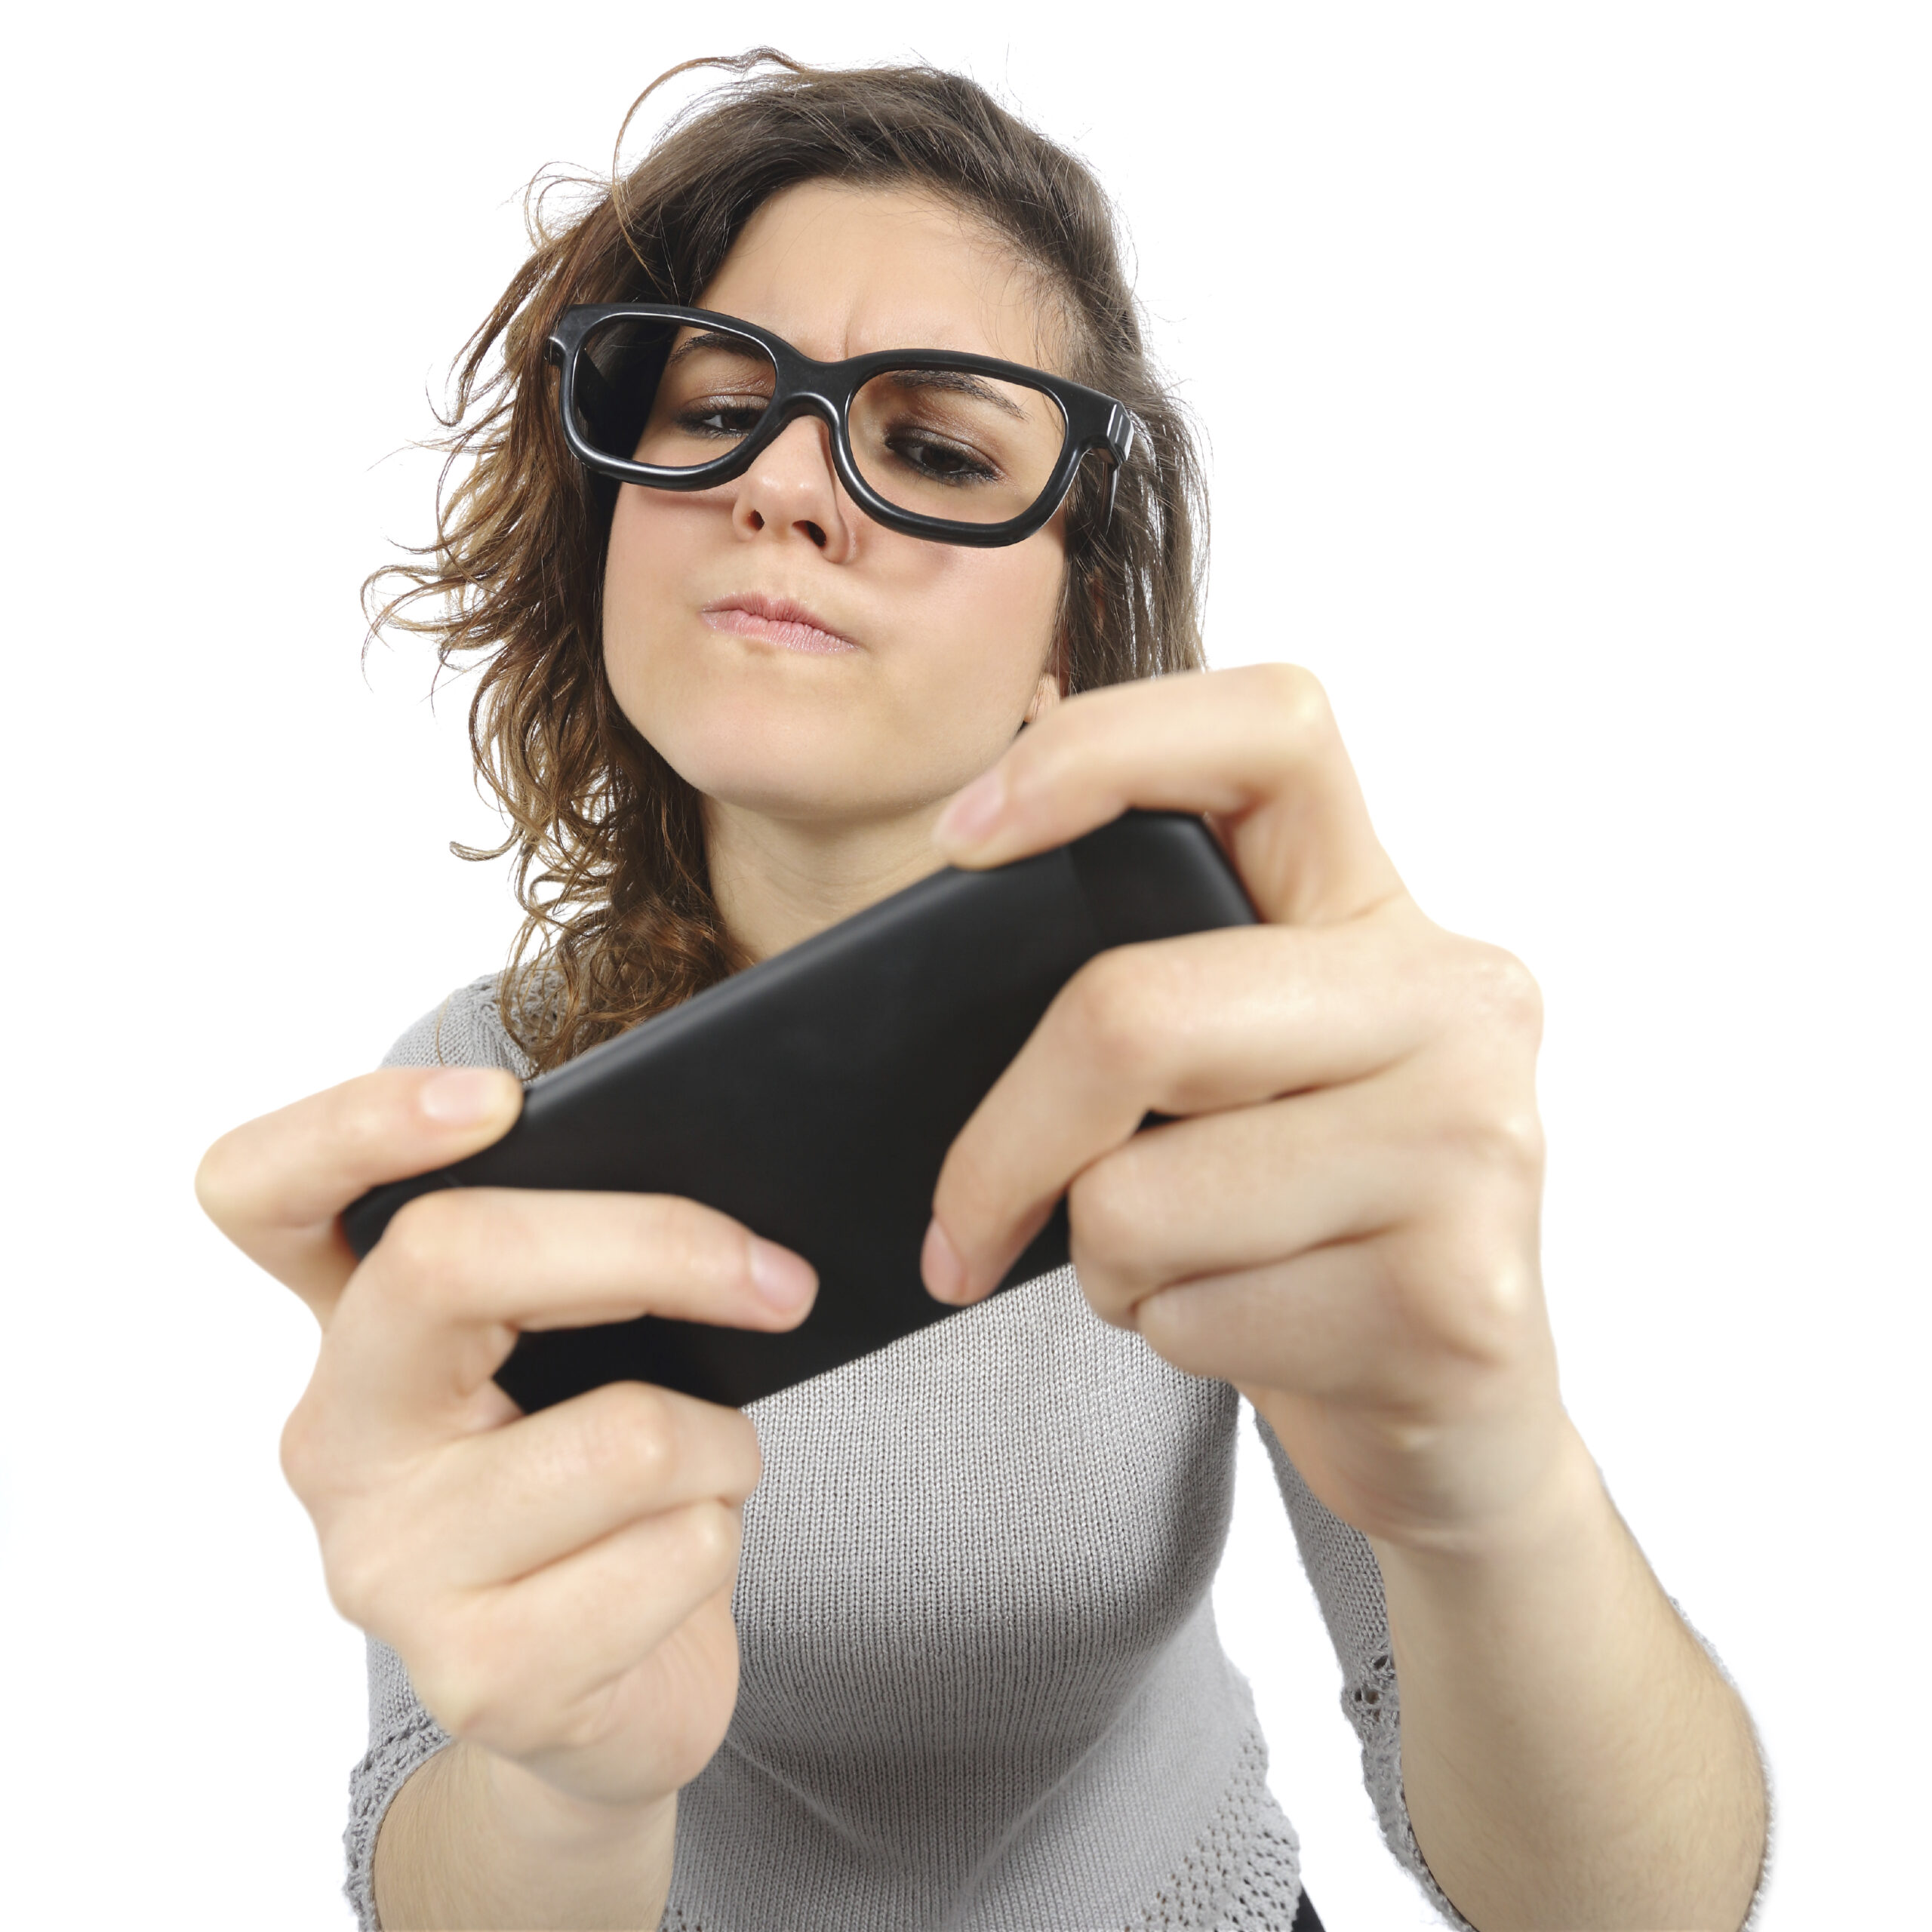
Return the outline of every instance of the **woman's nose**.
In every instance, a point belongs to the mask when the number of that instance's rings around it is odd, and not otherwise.
[[[790,423],[761,452],[737,484],[732,520],[735,531],[746,537],[768,531],[783,535],[800,534],[835,561],[848,557],[856,537],[858,513],[837,478],[832,461],[830,430],[815,417],[803,416]]]

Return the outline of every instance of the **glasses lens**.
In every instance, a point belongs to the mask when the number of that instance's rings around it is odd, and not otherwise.
[[[755,340],[714,328],[620,318],[598,325],[587,334],[577,363],[576,411],[578,430],[593,451],[626,460],[672,469],[694,468],[727,458],[755,426],[774,393],[776,374],[768,353]]]
[[[850,415],[851,444],[859,472],[872,489],[897,508],[937,518],[975,525],[999,524],[1022,515],[1039,499],[1051,478],[1066,441],[1067,426],[1057,402],[1044,390],[958,369],[908,368],[887,371],[869,380],[854,395]]]

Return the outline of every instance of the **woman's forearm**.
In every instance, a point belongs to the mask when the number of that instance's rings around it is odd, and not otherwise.
[[[374,1883],[383,1932],[429,1932],[429,1928],[547,1929],[547,1932],[657,1932],[668,1899],[673,1860],[676,1795],[642,1812],[580,1804],[558,1795],[519,1767],[459,1741],[426,1761],[401,1788],[384,1818],[374,1852]]]
[[[1400,1697],[1403,1788],[1417,1841],[1439,1885],[1479,1931],[1737,1932],[1755,1888],[1766,1839],[1767,1795],[1752,1730],[1742,1703],[1674,1611],[1607,1497],[1582,1441],[1567,1430],[1562,1462],[1524,1517],[1475,1547],[1425,1552],[1378,1542]]]

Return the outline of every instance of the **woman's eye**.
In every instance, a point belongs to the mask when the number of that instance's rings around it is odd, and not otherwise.
[[[742,440],[755,426],[767,405],[762,398],[747,400],[712,398],[685,405],[678,411],[676,421],[678,429],[690,435]]]
[[[927,432],[901,429],[887,436],[886,445],[894,454],[924,478],[941,482],[961,484],[995,480],[998,471],[974,451]]]

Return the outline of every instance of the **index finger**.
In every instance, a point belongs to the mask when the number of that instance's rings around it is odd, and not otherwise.
[[[1284,923],[1324,923],[1355,917],[1403,891],[1401,881],[1377,836],[1324,691],[1310,672],[1287,664],[1265,664],[1107,687],[1070,698],[1025,731],[997,764],[959,794],[935,828],[934,839],[951,863],[970,868],[1000,864],[1056,846],[1109,822],[1131,806],[1207,814],[1227,843],[1237,869],[1265,919]]]
[[[622,1323],[645,1315],[775,1332],[799,1325],[817,1293],[817,1274],[801,1257],[758,1237],[724,1213],[688,1198],[614,1192],[488,1187],[434,1190],[400,1208],[344,1293],[316,1371],[317,1383],[337,1392],[336,1411],[374,1441],[377,1430],[441,1439],[455,1417],[466,1418],[523,1332]]]
[[[339,1226],[340,1212],[373,1186],[431,1171],[493,1143],[506,1131],[521,1112],[522,1088],[510,1073],[486,1068],[390,1069],[361,1075],[236,1128],[214,1143],[202,1158],[194,1181],[200,1204],[231,1241],[303,1299],[324,1324],[358,1261]]]

